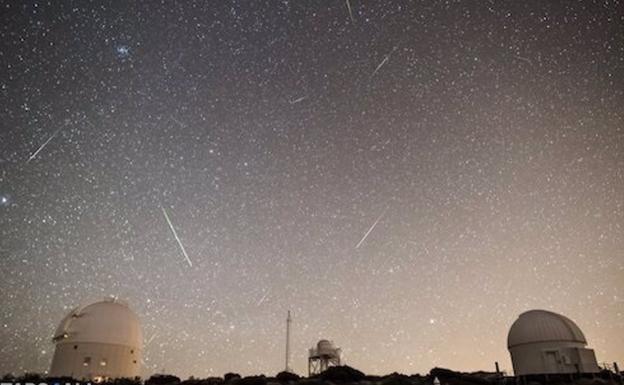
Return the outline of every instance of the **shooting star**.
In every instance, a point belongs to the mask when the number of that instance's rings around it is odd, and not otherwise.
[[[373,230],[382,218],[386,212],[387,210],[387,208],[383,210],[383,211],[375,221],[369,229],[364,235],[355,247],[357,250],[361,245],[366,239]]]
[[[43,149],[58,133],[61,129],[60,128],[52,134],[36,151],[32,154],[26,162],[26,164],[27,164],[37,156],[39,152],[43,150]]]
[[[191,261],[179,237],[178,236],[176,231],[164,207],[161,207],[162,211],[167,222],[179,246],[184,256],[190,267],[192,267],[193,266]]]
[[[517,55],[514,56],[517,58],[517,59],[525,62],[531,66],[533,66],[533,63],[529,58]]]
[[[351,5],[349,0],[345,0],[346,2],[347,7],[350,18],[353,24],[355,24],[355,22],[352,11]]]
[[[389,54],[384,57],[384,58],[376,68],[372,74],[371,74],[370,78],[374,77],[377,72],[388,62],[390,55],[391,54]]]
[[[259,306],[264,302],[268,295],[270,291],[271,290],[267,290],[257,303],[257,306]]]
[[[149,339],[144,346],[146,348],[154,339],[157,335],[156,331]]]
[[[290,105],[298,103],[306,99],[308,97],[304,96],[293,100],[289,100]]]

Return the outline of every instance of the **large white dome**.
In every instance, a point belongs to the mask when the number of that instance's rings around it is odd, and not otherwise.
[[[532,310],[521,314],[511,327],[508,336],[508,348],[524,344],[550,341],[577,342],[586,345],[587,343],[585,337],[580,329],[573,321],[562,315],[544,310]]]
[[[136,314],[124,303],[114,299],[110,299],[74,309],[63,319],[58,327],[54,336],[54,341],[58,343],[90,342],[95,343],[115,344],[138,348],[142,346],[143,339],[139,320]]]

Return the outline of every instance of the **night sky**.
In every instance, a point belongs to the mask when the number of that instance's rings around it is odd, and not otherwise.
[[[145,375],[163,371],[179,375],[274,374],[284,368],[285,312],[293,310],[292,367],[305,374],[307,349],[324,337],[343,348],[346,363],[370,374],[426,372],[435,365],[460,370],[493,370],[495,360],[510,372],[511,366],[506,346],[507,331],[519,313],[536,307],[559,312],[578,322],[600,362],[624,361],[624,5],[618,1],[434,1],[109,1],[0,1],[0,373],[48,370],[53,353],[53,330],[71,307],[113,295],[127,300],[142,320],[145,339]]]

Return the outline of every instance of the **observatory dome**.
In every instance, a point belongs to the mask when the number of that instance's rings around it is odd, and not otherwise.
[[[320,339],[315,347],[309,349],[308,368],[308,374],[311,375],[318,374],[326,370],[332,366],[341,366],[341,349],[336,347],[332,341],[325,339]]]
[[[335,349],[334,343],[328,340],[324,339],[321,339],[317,344],[317,349],[320,351],[330,351]]]
[[[511,327],[508,336],[508,349],[519,345],[531,343],[553,341],[577,342],[585,345],[587,342],[584,335],[580,329],[573,321],[566,317],[556,313],[544,310],[532,310],[521,314]]]
[[[75,308],[63,319],[58,327],[54,336],[54,341],[71,343],[76,342],[104,343],[138,347],[142,345],[142,335],[139,318],[125,303],[115,299],[108,299],[82,307]]]
[[[121,378],[133,378],[141,375],[142,335],[140,322],[137,316],[124,302],[111,298],[74,309],[62,319],[53,337],[53,341],[56,345],[49,373],[51,377],[69,377],[79,380],[87,380],[98,382],[108,379]]]
[[[567,317],[556,313],[544,310],[531,310],[521,314],[511,327],[508,336],[508,347],[516,376],[573,373],[595,373],[600,370],[593,350],[586,348],[587,342],[585,336],[577,325]]]

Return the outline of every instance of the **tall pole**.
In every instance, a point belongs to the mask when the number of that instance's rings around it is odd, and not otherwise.
[[[290,359],[290,326],[292,321],[291,317],[291,313],[289,310],[288,313],[286,323],[286,339],[285,360],[285,369],[286,373],[291,371],[289,363]]]

